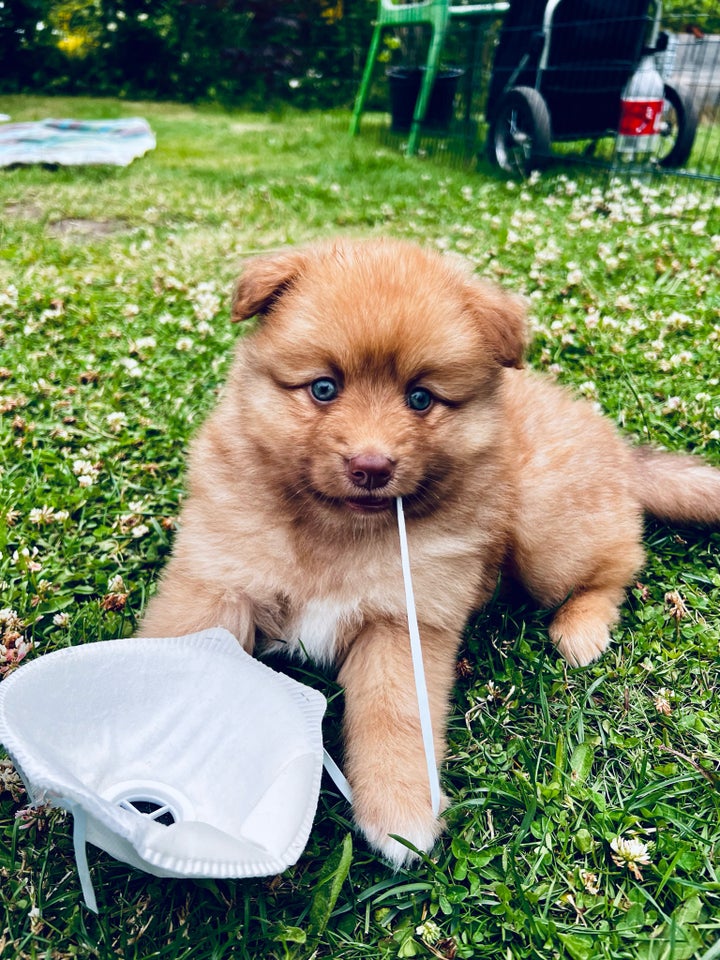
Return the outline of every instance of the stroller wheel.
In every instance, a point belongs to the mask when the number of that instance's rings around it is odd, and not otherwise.
[[[664,95],[664,103],[660,123],[661,143],[658,156],[659,165],[666,167],[682,167],[690,157],[698,125],[698,115],[691,96],[681,87],[665,82]]]
[[[527,176],[531,171],[540,167],[549,154],[551,141],[550,115],[543,97],[533,88],[520,86],[510,89],[499,101],[488,135],[487,148],[490,161],[505,172]]]

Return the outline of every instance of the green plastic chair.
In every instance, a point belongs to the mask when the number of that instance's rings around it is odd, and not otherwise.
[[[412,155],[417,152],[421,125],[426,113],[437,71],[446,34],[451,18],[456,17],[495,17],[508,9],[509,2],[469,3],[450,4],[449,0],[378,0],[378,13],[365,67],[351,120],[350,133],[353,137],[359,130],[361,117],[371,84],[373,71],[380,48],[380,43],[383,30],[390,26],[403,26],[427,23],[431,28],[431,35],[423,78],[415,108],[407,146],[407,154]]]

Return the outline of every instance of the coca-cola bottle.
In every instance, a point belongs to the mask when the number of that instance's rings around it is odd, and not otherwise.
[[[643,56],[638,67],[627,83],[621,95],[621,105],[616,142],[616,149],[625,159],[632,159],[639,155],[649,155],[656,151],[659,145],[659,132],[664,99],[664,82],[656,67],[654,57],[650,54]]]

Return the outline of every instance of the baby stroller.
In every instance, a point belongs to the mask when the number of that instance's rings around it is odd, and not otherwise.
[[[690,156],[698,121],[690,95],[658,73],[654,56],[667,49],[668,35],[660,32],[661,4],[655,0],[511,0],[496,49],[486,111],[489,124],[487,152],[491,162],[507,172],[527,174],[550,156],[552,142],[589,140],[591,149],[602,136],[622,134],[621,101],[636,78],[653,77],[658,85],[656,116],[649,114],[653,128],[654,161],[668,167],[682,166]]]

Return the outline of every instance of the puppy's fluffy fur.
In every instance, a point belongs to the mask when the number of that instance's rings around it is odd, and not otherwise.
[[[405,243],[340,241],[249,261],[233,299],[233,320],[259,319],[254,330],[241,340],[224,396],[191,447],[189,493],[172,557],[141,627],[142,636],[168,636],[220,624],[232,631],[248,651],[258,638],[338,668],[345,695],[345,767],[354,792],[354,816],[369,842],[398,866],[409,851],[388,836],[397,833],[427,851],[441,828],[432,813],[411,662],[393,497],[403,497],[438,760],[442,759],[445,723],[460,632],[470,612],[486,602],[504,565],[544,607],[557,608],[548,632],[560,652],[571,664],[586,664],[604,651],[626,588],[642,564],[641,527],[643,510],[671,520],[712,524],[720,521],[720,472],[694,459],[629,446],[589,405],[521,367],[527,332],[521,302],[472,276],[457,262]]]

